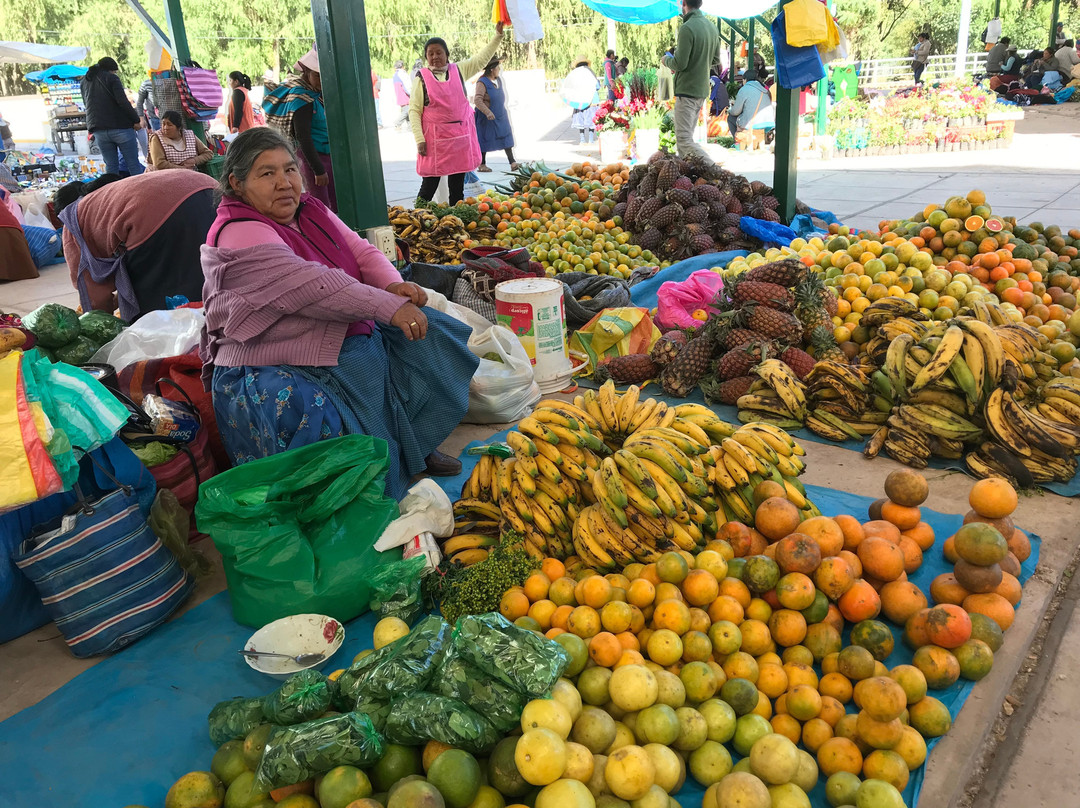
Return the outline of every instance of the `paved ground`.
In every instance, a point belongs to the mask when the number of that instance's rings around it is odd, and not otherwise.
[[[1079,740],[1080,706],[1075,684],[1080,662],[1080,622],[1073,619],[1078,586],[1065,590],[1061,576],[1075,563],[1079,542],[1080,502],[1047,494],[1022,499],[1016,520],[1020,527],[1043,536],[1042,558],[991,674],[975,688],[952,732],[940,744],[929,762],[921,806],[999,806],[1017,803],[1065,808],[1077,805],[1075,756]],[[831,210],[854,226],[873,227],[879,219],[903,216],[955,193],[982,187],[999,213],[1071,226],[1080,226],[1080,163],[1075,159],[1080,105],[1031,110],[1011,150],[838,161],[806,160],[800,162],[800,197],[811,205]],[[0,701],[0,720],[43,698],[97,661],[72,659],[52,625],[0,646],[0,669],[8,673]],[[895,464],[885,457],[867,461],[857,454],[831,446],[807,444],[808,482],[862,494],[878,490]],[[598,156],[597,151],[579,151],[563,111],[552,105],[528,113],[535,126],[518,124],[519,159],[543,158],[553,167]],[[45,269],[41,278],[2,286],[0,307],[25,312],[48,300],[76,303],[63,265]],[[405,204],[413,198],[418,182],[413,169],[410,138],[404,133],[382,133],[388,200]],[[932,472],[929,507],[942,512],[965,513],[969,479],[953,472]],[[729,168],[768,181],[772,174],[769,155],[726,153]],[[214,548],[207,542],[200,548],[215,561],[215,573],[201,582],[191,606],[222,590],[224,581]],[[456,455],[465,444],[497,431],[491,427],[460,426],[441,448]],[[1029,650],[1041,629],[1046,635],[1042,655]],[[1028,677],[1018,692],[1010,692],[1022,664]],[[1049,610],[1058,610],[1047,631],[1043,621]],[[491,167],[505,165],[501,154]],[[979,763],[990,757],[985,772]]]

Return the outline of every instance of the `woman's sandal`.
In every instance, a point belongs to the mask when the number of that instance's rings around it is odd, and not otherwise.
[[[493,171],[485,164],[481,164],[476,170],[477,172],[484,173],[490,173]]]

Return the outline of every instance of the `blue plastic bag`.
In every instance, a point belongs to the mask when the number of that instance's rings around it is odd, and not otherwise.
[[[740,229],[745,233],[764,242],[766,247],[775,246],[786,246],[796,238],[796,232],[782,223],[763,220],[743,215],[740,220]]]
[[[771,32],[776,58],[776,77],[780,86],[787,89],[797,89],[814,83],[825,77],[825,69],[816,46],[794,47],[787,44],[785,16],[782,11],[771,23]]]

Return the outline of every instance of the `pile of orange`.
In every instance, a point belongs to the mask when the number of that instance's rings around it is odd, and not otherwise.
[[[902,791],[911,771],[926,759],[926,739],[944,734],[952,724],[948,709],[926,690],[946,687],[960,677],[981,678],[992,664],[995,621],[951,603],[928,608],[928,598],[909,578],[935,543],[933,530],[922,519],[920,507],[929,492],[925,478],[905,468],[888,476],[884,497],[873,504],[868,522],[849,515],[803,519],[795,506],[765,482],[756,488],[754,526],[728,521],[699,553],[667,552],[652,564],[631,564],[618,573],[601,575],[580,566],[575,557],[563,562],[550,558],[521,586],[505,592],[499,609],[505,617],[561,643],[584,666],[614,669],[639,664],[673,675],[669,683],[695,705],[720,697],[740,714],[754,714],[815,756],[824,776],[842,772],[888,781]],[[884,666],[896,643],[890,624],[907,627],[904,638],[917,649],[912,665]],[[981,504],[990,494],[978,489],[972,498]],[[848,626],[849,646],[841,639]]]

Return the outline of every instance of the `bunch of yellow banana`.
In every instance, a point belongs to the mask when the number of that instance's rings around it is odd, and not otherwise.
[[[835,441],[860,440],[874,433],[886,420],[893,405],[891,384],[885,375],[871,366],[855,365],[829,360],[818,361],[806,378],[811,409],[806,418],[806,426],[817,434]]]
[[[636,560],[647,564],[669,549],[693,550],[714,536],[720,524],[730,519],[753,522],[753,488],[767,478],[784,486],[790,498],[809,516],[817,513],[797,478],[805,468],[802,449],[784,430],[759,422],[735,428],[703,405],[687,403],[672,407],[652,399],[642,400],[636,385],[620,396],[611,381],[598,390],[587,390],[573,402],[546,399],[505,438],[515,456],[503,459],[483,454],[465,484],[456,511],[460,523],[445,553],[457,562],[460,552],[479,559],[503,531],[512,530],[523,537],[526,550],[535,557],[576,555],[591,566],[602,570]]]
[[[739,419],[744,423],[763,421],[779,427],[798,428],[806,418],[808,405],[807,387],[786,364],[777,359],[765,359],[753,368],[751,373],[758,377],[748,392],[738,399]]]
[[[986,427],[993,440],[1015,459],[1010,475],[1014,478],[1023,477],[1015,468],[1016,463],[1028,470],[1034,482],[1064,481],[1072,478],[1076,471],[1075,455],[1080,454],[1080,423],[1072,419],[1068,395],[1080,400],[1080,389],[1062,378],[1050,383],[1047,398],[1032,409],[1021,405],[1012,393],[1002,388],[995,389],[988,398],[984,412]],[[993,458],[1005,466],[1005,459]]]
[[[768,423],[754,422],[740,426],[730,438],[709,449],[707,456],[712,458],[713,463],[707,474],[727,520],[752,523],[755,511],[754,490],[762,481],[770,480],[784,487],[788,499],[800,509],[806,518],[821,514],[806,496],[805,488],[798,479],[806,467],[801,458],[806,451],[783,430]]]
[[[859,323],[871,329],[879,327],[899,318],[907,318],[915,320],[926,320],[925,316],[920,312],[919,307],[905,298],[897,297],[885,297],[875,301],[863,311]]]

